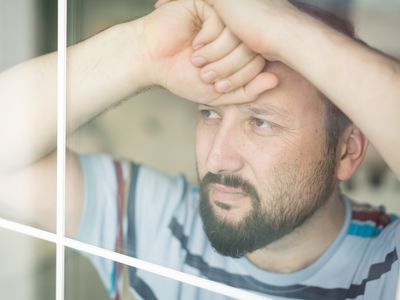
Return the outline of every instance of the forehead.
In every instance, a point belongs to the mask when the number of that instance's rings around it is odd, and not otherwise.
[[[320,116],[324,109],[324,105],[319,92],[310,82],[298,73],[282,63],[278,62],[269,63],[265,70],[266,71],[276,74],[279,79],[279,85],[275,88],[262,94],[254,101],[249,105],[261,109],[265,109],[273,113],[290,116],[294,118],[310,116],[316,114]],[[242,106],[248,106],[248,104]]]

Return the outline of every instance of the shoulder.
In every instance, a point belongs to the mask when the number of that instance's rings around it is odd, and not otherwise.
[[[352,246],[359,254],[364,253],[365,258],[368,258],[374,261],[385,261],[391,258],[390,265],[396,261],[399,254],[400,238],[400,221],[397,215],[386,212],[385,208],[382,206],[376,207],[366,204],[359,204],[352,202],[352,216],[347,233]]]
[[[344,247],[345,251],[342,257],[351,258],[348,266],[354,265],[354,278],[370,281],[371,273],[379,279],[383,274],[388,276],[382,277],[382,282],[388,283],[397,276],[400,239],[400,221],[396,215],[388,213],[383,206],[376,207],[369,205],[352,202],[351,218],[347,233],[346,243]]]
[[[374,238],[380,236],[383,231],[393,230],[393,228],[398,226],[398,216],[387,212],[384,206],[375,207],[368,204],[360,204],[353,201],[352,202],[351,222],[349,229],[348,234],[364,238]]]

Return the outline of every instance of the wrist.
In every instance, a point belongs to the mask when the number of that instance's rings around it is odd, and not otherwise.
[[[132,95],[148,85],[152,84],[146,68],[146,60],[140,50],[139,42],[140,37],[136,31],[137,21],[127,23],[114,26],[80,43],[73,46],[68,49],[68,99],[72,115],[84,116],[82,122],[99,113]]]

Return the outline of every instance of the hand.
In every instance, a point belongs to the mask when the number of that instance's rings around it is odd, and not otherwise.
[[[214,29],[205,27],[198,33],[197,37],[201,36],[202,43],[200,46],[194,43],[194,49],[197,49],[192,55],[192,61],[195,66],[202,67],[200,71],[200,76],[205,83],[213,83],[217,91],[221,93],[226,93],[241,87],[251,81],[252,88],[258,88],[257,84],[262,86],[266,83],[271,83],[271,88],[273,87],[272,83],[278,84],[278,79],[274,74],[263,72],[266,61],[263,57],[250,49],[237,38],[226,26],[217,37]]]
[[[291,22],[291,17],[295,16],[300,12],[291,4],[285,0],[205,0],[208,4],[212,6],[229,29],[247,46],[254,51],[261,54],[264,58],[270,61],[281,60],[280,54],[285,46],[285,39],[292,38],[288,35],[294,30],[290,30],[295,23]],[[194,41],[195,44],[202,44],[205,38],[203,35],[199,34]],[[159,2],[166,2],[169,0],[160,0]]]
[[[262,92],[276,85],[276,78],[267,81],[258,75],[247,84],[225,94],[218,93],[211,84],[202,82],[197,68],[191,62],[193,52],[192,43],[194,38],[200,30],[207,32],[207,38],[217,38],[224,29],[224,25],[214,11],[204,1],[196,0],[181,0],[167,3],[142,19],[141,48],[146,61],[147,71],[150,75],[152,84],[160,84],[180,96],[199,103],[214,105],[220,105],[228,103],[235,103],[252,101]]]

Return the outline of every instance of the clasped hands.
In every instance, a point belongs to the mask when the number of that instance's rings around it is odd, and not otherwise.
[[[157,71],[155,82],[167,88],[178,95],[198,103],[213,105],[219,105],[249,102],[254,100],[264,91],[274,88],[278,83],[278,78],[273,74],[265,71],[266,60],[264,56],[254,51],[239,39],[228,26],[226,26],[214,8],[212,0],[180,0],[176,1],[166,0],[160,0],[155,4],[156,10],[148,17],[146,28],[153,44],[149,46],[149,51],[154,57],[163,58],[161,72]],[[186,63],[190,63],[190,68]]]

